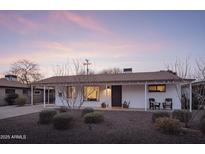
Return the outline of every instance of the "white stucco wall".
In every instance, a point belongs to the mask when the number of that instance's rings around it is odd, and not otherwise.
[[[24,94],[23,93],[23,89],[19,88],[11,88],[7,87],[9,88],[1,87],[0,90],[0,106],[7,105],[7,102],[5,101],[5,97],[7,97],[7,94],[5,93],[6,89],[15,89],[15,93],[18,94],[19,97],[23,97],[26,98],[26,103],[30,103],[30,95]]]
[[[145,86],[143,85],[123,85],[122,88],[122,104],[125,101],[130,102],[130,103],[129,107],[132,108],[144,108],[145,106],[145,91],[144,93]]]
[[[106,86],[99,86],[100,88],[100,100],[98,101],[84,101],[83,105],[81,106],[84,107],[101,107],[101,104],[104,102],[109,105],[110,108],[111,104],[111,94],[110,90],[107,91],[107,95],[106,92]],[[55,89],[55,104],[58,106],[63,106],[67,105],[67,101],[63,98],[65,97],[59,97],[59,93],[60,91],[64,91],[64,96],[67,96],[66,92],[66,88],[60,87],[61,86],[56,86]],[[81,96],[83,95],[80,95],[80,92],[78,92],[79,95],[78,96],[76,100],[75,106],[78,107],[80,103],[80,96]]]
[[[145,106],[145,86],[143,85],[122,85],[122,104],[125,100],[126,101],[130,102],[130,108],[144,108]],[[147,108],[149,108],[149,98],[155,98],[156,101],[161,103],[164,102],[165,98],[172,98],[173,100],[173,109],[181,109],[181,104],[179,96],[181,96],[180,91],[180,86],[178,86],[178,90],[176,90],[176,85],[172,84],[167,84],[166,87],[166,92],[148,92],[147,90]],[[107,97],[106,94],[106,86],[104,85],[105,86],[100,86],[100,100],[98,101],[85,101],[82,106],[85,107],[101,107],[101,103],[104,102],[107,104],[109,104],[109,107],[111,107],[111,92],[110,88],[107,92]],[[58,86],[56,86],[55,102],[57,106],[63,106],[67,105],[67,102],[61,97],[59,97],[59,92],[63,90],[64,90],[64,96],[66,96],[66,89]],[[80,98],[78,97],[76,101],[76,106],[79,106]]]
[[[147,95],[147,100],[148,104],[147,107],[149,107],[149,98],[155,98],[156,103],[157,102],[162,102],[160,103],[164,102],[165,98],[172,98],[173,104],[173,109],[181,109],[181,100],[180,102],[181,96],[181,87],[179,85],[171,84],[167,84],[166,87],[166,92],[148,92]]]

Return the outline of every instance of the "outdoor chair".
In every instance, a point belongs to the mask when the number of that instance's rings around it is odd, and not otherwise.
[[[154,98],[149,98],[149,109],[154,109],[155,107],[154,108],[155,100]]]
[[[163,109],[167,109],[168,108],[172,110],[173,103],[172,102],[172,98],[166,98],[164,103],[163,104]]]
[[[150,104],[149,108],[154,110],[158,108],[159,110],[160,108],[160,103],[158,102],[156,102],[154,98],[150,98],[149,101],[149,106]]]

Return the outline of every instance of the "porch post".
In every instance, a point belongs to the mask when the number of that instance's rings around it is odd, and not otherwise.
[[[33,86],[31,84],[31,105],[33,105]]]
[[[46,105],[46,86],[44,85],[43,95],[44,107],[45,109]]]
[[[48,88],[48,105],[49,103],[49,86]]]
[[[107,82],[106,85],[106,95],[105,93],[106,96],[106,100],[107,98]]]
[[[144,103],[145,107],[145,111],[147,111],[147,81],[145,84],[145,105]]]
[[[192,111],[192,84],[190,82],[189,87],[189,95],[190,103],[189,101],[190,105],[189,103],[190,109],[189,107],[191,113]]]
[[[110,106],[112,105],[107,102],[109,102],[108,95],[108,90],[107,86],[108,88],[107,84],[106,82],[106,94],[105,92],[106,98],[106,108],[108,103],[108,108],[112,107]]]

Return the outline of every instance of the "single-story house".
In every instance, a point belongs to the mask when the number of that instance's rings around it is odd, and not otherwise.
[[[52,87],[55,91],[55,104],[56,106],[93,107],[101,107],[103,103],[105,107],[109,108],[118,107],[122,107],[124,103],[128,104],[129,108],[133,108],[142,109],[146,111],[148,109],[162,109],[166,108],[166,105],[169,104],[170,109],[181,109],[181,85],[187,83],[191,85],[193,79],[183,79],[179,77],[174,73],[170,71],[159,71],[157,72],[123,73],[115,74],[105,74],[83,75],[61,76],[56,76],[41,80],[32,84],[31,91],[33,91],[33,86],[40,86],[44,87],[44,93],[45,95],[46,90]],[[44,100],[44,106],[46,106],[46,96],[44,95]],[[31,103],[33,98],[31,93]],[[190,87],[190,93],[191,91],[191,86]]]
[[[31,90],[30,85],[23,84],[17,80],[17,76],[15,75],[5,75],[5,78],[1,78],[0,81],[0,106],[4,106],[9,104],[5,101],[6,96],[10,94],[18,94],[19,97],[23,97],[27,99],[26,103],[29,104],[31,103]],[[33,95],[34,103],[43,103],[43,89],[41,88],[35,88],[34,92],[33,90]],[[50,95],[50,103],[51,101],[52,95],[51,97]],[[49,93],[52,94],[52,92]]]
[[[29,103],[30,101],[30,97],[28,92],[30,89],[30,87],[26,85],[21,83],[22,82],[17,81],[17,76],[13,75],[5,75],[5,78],[1,78],[0,81],[0,106],[8,105],[7,104],[7,102],[5,100],[6,96],[10,94],[14,94],[14,93],[24,97],[27,98],[27,102]]]

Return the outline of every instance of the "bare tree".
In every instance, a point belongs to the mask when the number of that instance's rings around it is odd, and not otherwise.
[[[170,70],[175,73],[180,77],[183,79],[188,78],[186,77],[190,77],[192,76],[191,71],[191,67],[190,65],[189,58],[186,57],[184,60],[182,60],[178,58],[177,57],[175,61],[174,62],[174,63],[169,64],[165,64],[166,69],[169,70]]]
[[[85,75],[86,73],[82,62],[78,59],[73,59],[72,62],[72,64],[65,66],[67,67],[62,67],[58,68],[59,70],[55,73],[58,73],[57,77],[58,76],[60,75],[63,76],[66,74],[67,70],[64,69],[68,68],[71,70],[72,70],[74,76],[73,79],[74,80],[73,83],[76,83],[68,86],[60,86],[61,99],[60,99],[63,105],[66,106],[71,109],[77,106],[79,108],[83,105],[84,101],[84,88],[85,82],[87,83],[92,80],[89,80],[95,76],[93,76],[94,72],[91,71],[90,70],[88,75]],[[69,87],[73,89],[74,90],[74,94],[70,95],[73,97],[68,97],[68,93]]]
[[[70,70],[71,72],[70,68],[69,61],[68,59],[67,62],[63,64],[60,64],[53,66],[53,72],[55,76],[66,76],[70,75]]]
[[[119,68],[118,68],[114,67],[116,68],[111,68],[102,70],[100,73],[101,74],[117,74],[122,73],[122,70]]]
[[[201,59],[197,59],[196,62],[197,68],[195,72],[195,75],[196,79],[200,80],[204,80],[205,78],[205,61]]]
[[[39,65],[31,61],[25,59],[21,59],[23,60],[20,60],[11,64],[10,70],[9,72],[15,75],[17,75],[19,81],[25,84],[30,84],[32,82],[40,80],[42,78],[42,74],[40,72]]]
[[[191,71],[191,67],[187,57],[184,62],[178,59],[176,60],[174,64],[170,65],[167,65],[167,69],[176,72],[176,74],[182,78],[182,80],[186,79],[188,77],[196,78],[199,80],[204,80],[205,78],[205,62],[202,60],[196,60],[196,68],[194,69],[195,71],[193,74]],[[197,84],[192,84],[192,107],[193,109],[197,109],[204,108],[205,102],[205,86],[202,82],[202,84],[195,83]],[[185,105],[185,109],[186,109],[190,108],[189,103],[190,100],[189,95],[189,91],[188,89],[189,85],[184,85],[184,90],[182,96],[183,96],[181,102]],[[190,120],[186,122],[186,126],[189,126],[190,122],[194,120],[196,117],[198,120],[198,116],[200,116],[200,112],[198,111],[192,113],[192,116]],[[179,92],[179,90],[177,90],[178,96],[181,97],[181,95]]]

